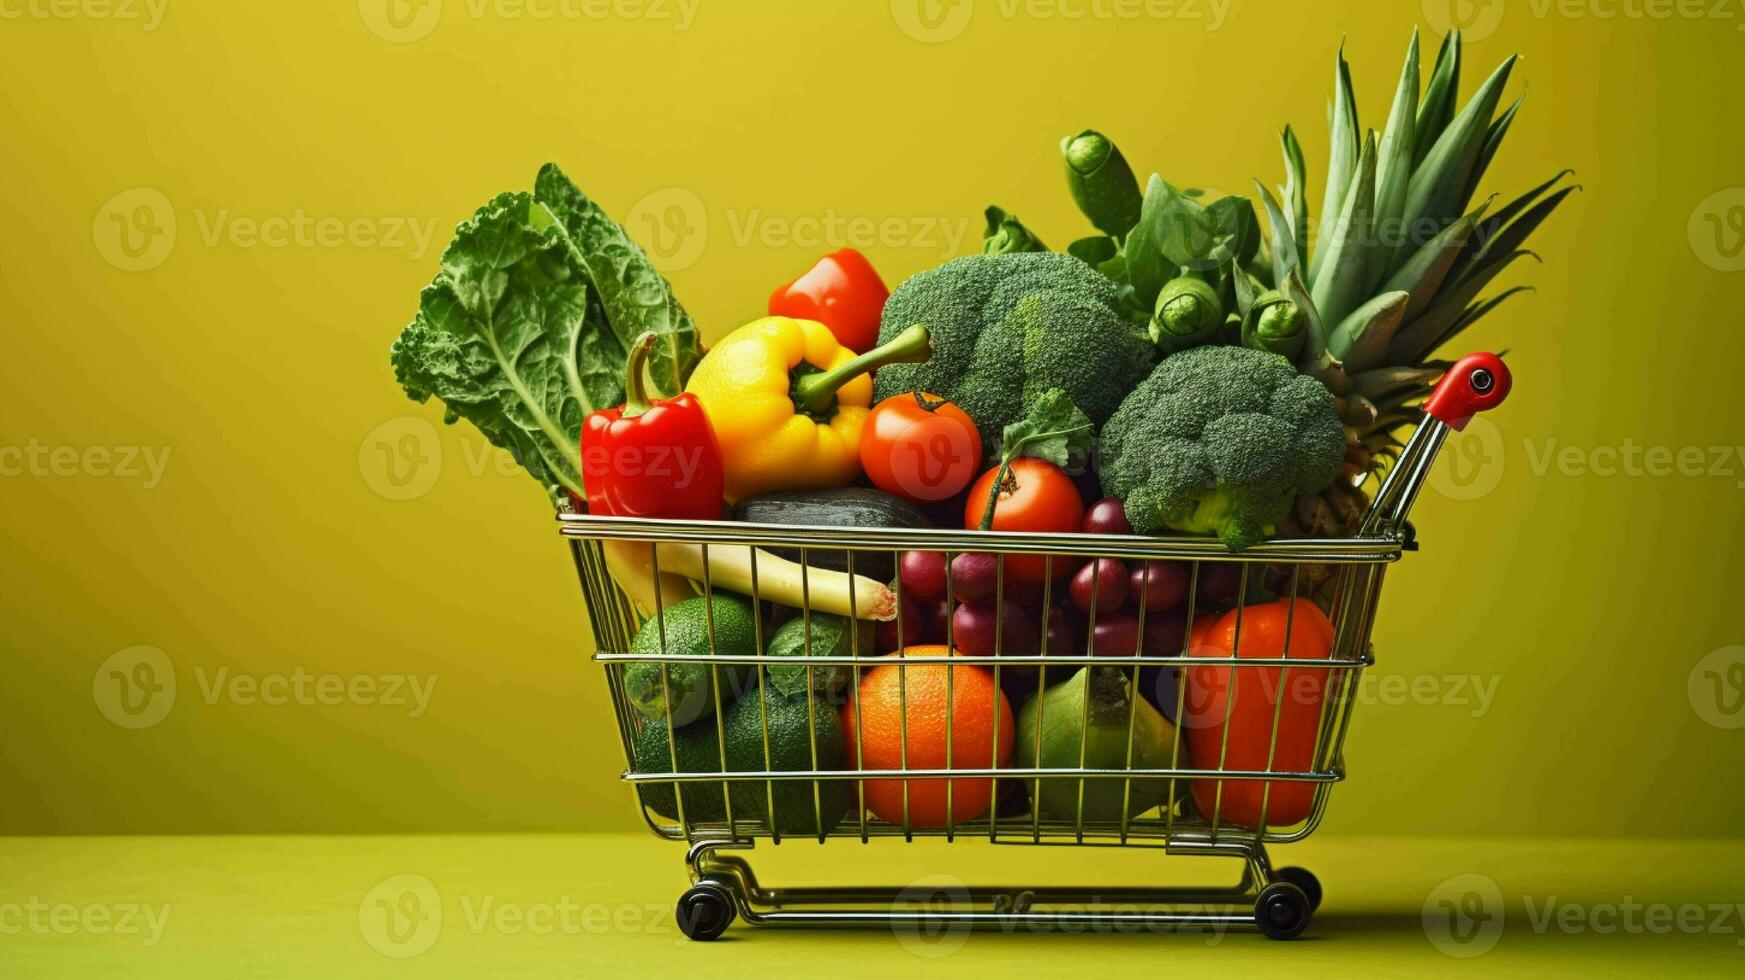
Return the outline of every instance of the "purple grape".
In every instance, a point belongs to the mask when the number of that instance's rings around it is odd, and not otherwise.
[[[997,555],[982,553],[962,553],[952,558],[950,582],[953,595],[961,602],[975,602],[995,599],[1001,586],[1000,559]],[[1012,575],[1009,570],[1004,576],[1004,599],[1020,602],[1035,602],[1041,597],[1042,583],[1022,581],[1019,576]]]
[[[1171,610],[1162,610],[1155,613],[1148,609],[1145,620],[1145,656],[1182,656],[1188,625],[1185,610],[1178,608]]]
[[[1119,500],[1110,498],[1095,501],[1085,512],[1080,526],[1084,533],[1101,534],[1133,534],[1132,528],[1126,516],[1123,503]]]
[[[1097,616],[1092,631],[1092,654],[1099,656],[1132,657],[1138,652],[1139,626],[1136,614],[1130,611],[1122,611],[1110,614]]]
[[[946,572],[944,555],[938,552],[918,551],[907,551],[902,554],[899,564],[899,574],[905,596],[922,603],[938,602],[946,597]]]
[[[1131,573],[1130,590],[1136,604],[1142,594],[1147,613],[1167,611],[1185,601],[1191,580],[1191,566],[1186,563],[1169,561],[1148,561],[1134,567]]]
[[[952,618],[952,641],[957,652],[972,656],[995,655],[997,638],[1000,656],[1036,656],[1039,640],[1036,626],[1016,603],[1009,600],[998,605],[991,601],[970,602],[957,605]]]
[[[950,587],[956,599],[963,602],[973,602],[993,599],[998,585],[998,558],[990,554],[965,552],[955,556],[950,563]]]
[[[951,614],[952,603],[946,600],[925,604],[921,608],[922,620],[922,642],[933,644],[943,644],[947,641],[948,624]]]
[[[1217,607],[1228,607],[1236,605],[1241,581],[1241,570],[1236,564],[1222,563],[1201,563],[1198,582],[1198,601]]]
[[[1130,585],[1130,576],[1126,565],[1118,559],[1100,557],[1084,565],[1073,578],[1070,587],[1070,599],[1081,612],[1091,613],[1094,598],[1096,611],[1100,614],[1111,613],[1127,602]]]
[[[1070,656],[1082,654],[1084,650],[1082,630],[1073,612],[1064,606],[1057,605],[1050,610],[1043,647],[1046,654],[1052,656]]]
[[[1145,625],[1145,643],[1142,652],[1139,647],[1139,618],[1135,611],[1124,610],[1110,614],[1098,616],[1093,631],[1093,654],[1099,656],[1130,657],[1138,653],[1148,656],[1180,656],[1187,623],[1185,614],[1178,610],[1153,616],[1148,610]]]

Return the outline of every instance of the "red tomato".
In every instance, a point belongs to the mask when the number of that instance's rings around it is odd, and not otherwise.
[[[857,353],[863,353],[877,346],[881,315],[889,290],[866,257],[853,248],[844,248],[823,257],[803,275],[773,292],[768,305],[769,315],[811,320],[825,324],[841,345]]]
[[[961,491],[974,477],[981,461],[982,445],[979,433],[971,418],[955,405],[926,393],[905,393],[886,399],[872,409],[863,428],[860,449],[861,466],[873,484],[884,491],[924,503],[946,500]]]
[[[1010,464],[1010,482],[1000,492],[991,529],[1003,531],[1068,532],[1078,531],[1084,514],[1083,501],[1075,483],[1058,465],[1032,457],[1021,457]],[[989,497],[999,472],[997,465],[983,474],[972,487],[965,504],[965,528],[980,528]],[[1046,557],[1041,555],[1017,555],[1005,557],[1006,574],[1020,583],[1041,584],[1047,576]],[[1062,575],[1068,570],[1063,559],[1056,558],[1053,571]]]

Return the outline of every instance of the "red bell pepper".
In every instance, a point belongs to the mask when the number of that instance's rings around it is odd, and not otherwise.
[[[1194,666],[1186,668],[1185,736],[1193,769],[1299,772],[1311,769],[1330,671],[1319,668]],[[1331,653],[1335,631],[1322,610],[1308,599],[1282,600],[1244,606],[1241,612],[1240,650],[1237,646],[1237,611],[1198,617],[1191,636],[1188,656],[1249,659],[1327,659]],[[1210,820],[1216,808],[1219,825],[1259,829],[1264,795],[1266,825],[1273,827],[1291,826],[1309,815],[1316,786],[1312,781],[1194,780],[1191,788],[1199,810]],[[1275,710],[1278,729],[1275,743],[1273,737]]]
[[[651,331],[639,337],[629,353],[626,370],[626,402],[622,407],[597,410],[585,419],[580,440],[583,476],[590,513],[612,516],[681,519],[720,519],[723,505],[723,466],[716,435],[702,406],[694,394],[684,393],[666,400],[648,400],[642,370],[656,338]]]
[[[863,353],[877,346],[882,308],[889,295],[888,288],[866,257],[853,248],[844,248],[823,257],[805,274],[776,290],[769,299],[769,315],[816,321],[825,325],[841,345],[857,353]]]

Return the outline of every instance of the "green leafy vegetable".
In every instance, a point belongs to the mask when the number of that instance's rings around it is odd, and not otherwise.
[[[534,196],[563,224],[575,254],[585,268],[593,289],[603,304],[609,326],[626,354],[641,333],[654,332],[658,341],[649,356],[647,369],[654,393],[661,397],[677,396],[699,356],[697,327],[641,248],[590,199],[581,192],[554,163],[546,163],[536,178]]]
[[[645,330],[659,338],[649,365],[655,389],[676,393],[698,356],[697,329],[639,247],[551,163],[539,172],[534,193],[516,192],[501,194],[460,225],[440,261],[440,272],[421,294],[419,311],[394,344],[390,355],[397,380],[413,401],[442,400],[448,424],[464,417],[532,474],[561,507],[566,493],[583,493],[578,440],[587,413],[624,402],[623,367],[630,343]]]
[[[448,423],[464,417],[544,484],[557,501],[563,490],[581,493],[579,430],[586,413],[621,402],[624,396],[619,368],[623,356],[560,228],[547,210],[525,192],[500,195],[463,224],[442,257],[440,274],[421,294],[419,312],[392,347],[392,360],[398,381],[413,400],[423,403],[433,395],[444,401]]]

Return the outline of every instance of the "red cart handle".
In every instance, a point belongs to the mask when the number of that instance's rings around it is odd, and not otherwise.
[[[1500,357],[1491,353],[1480,352],[1467,355],[1455,363],[1443,377],[1425,403],[1424,411],[1457,432],[1463,430],[1467,422],[1477,413],[1495,408],[1505,400],[1512,386],[1511,372]]]

